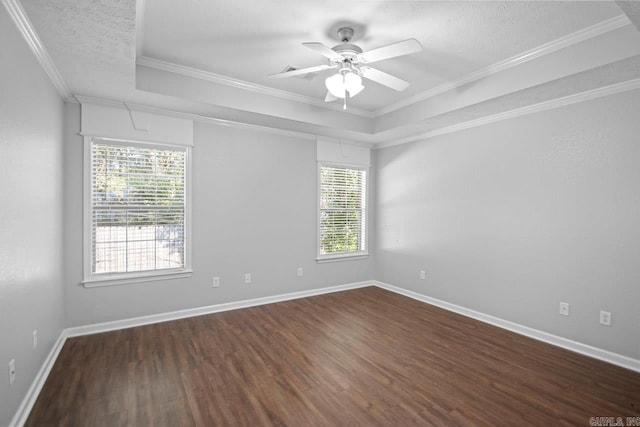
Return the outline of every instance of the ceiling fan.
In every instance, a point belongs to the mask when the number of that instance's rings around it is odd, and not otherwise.
[[[330,102],[340,99],[344,99],[344,109],[346,109],[346,99],[355,96],[363,90],[362,77],[373,81],[398,91],[402,91],[408,87],[410,83],[389,74],[371,67],[368,64],[387,59],[422,51],[422,45],[415,39],[409,39],[391,44],[365,52],[358,46],[350,43],[355,31],[349,27],[342,27],[337,32],[338,36],[342,43],[331,48],[321,43],[313,42],[302,43],[303,45],[328,58],[328,64],[305,68],[292,70],[270,75],[269,78],[281,78],[297,76],[329,69],[338,69],[338,73],[327,78],[325,84],[328,90],[324,102]]]

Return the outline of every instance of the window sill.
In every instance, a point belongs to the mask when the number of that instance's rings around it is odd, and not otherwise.
[[[325,263],[345,261],[356,260],[367,259],[370,255],[367,253],[359,253],[355,254],[337,255],[330,256],[320,257],[316,259],[316,263]]]
[[[174,279],[184,278],[192,276],[193,272],[192,270],[178,270],[180,271],[166,272],[157,272],[140,275],[125,275],[103,276],[94,277],[81,282],[84,287],[88,288],[110,286],[135,283]]]

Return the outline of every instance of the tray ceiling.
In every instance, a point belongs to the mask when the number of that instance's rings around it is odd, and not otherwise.
[[[320,1],[280,0],[274,3],[257,0],[212,1],[110,0],[79,2],[75,0],[21,0],[26,15],[73,95],[140,104],[216,118],[372,143],[389,142],[431,129],[446,116],[452,124],[501,110],[500,101],[511,108],[515,99],[549,99],[548,87],[562,93],[585,89],[584,80],[594,80],[589,90],[599,87],[597,81],[615,84],[640,78],[637,58],[640,53],[637,7],[626,3],[555,1],[510,2]],[[425,49],[421,52],[376,63],[375,67],[412,83],[403,93],[366,80],[364,91],[351,100],[345,113],[337,103],[324,104],[326,71],[309,76],[274,80],[266,77],[289,66],[299,68],[327,63],[325,58],[300,45],[313,40],[331,46],[338,44],[335,31],[345,24],[357,30],[353,42],[367,50],[408,38],[417,38]],[[610,73],[620,77],[611,83]],[[450,117],[458,111],[461,118]],[[541,96],[530,95],[537,90]]]

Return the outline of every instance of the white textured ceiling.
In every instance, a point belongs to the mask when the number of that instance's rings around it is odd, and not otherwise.
[[[124,94],[135,89],[135,78],[136,14],[135,1],[27,0],[23,0],[22,4],[49,53],[73,94],[98,96],[108,98]]]
[[[136,103],[223,119],[376,143],[432,130],[440,123],[452,124],[548,97],[550,91],[564,94],[582,90],[587,79],[591,87],[639,78],[640,38],[636,6],[625,2],[598,1],[580,2],[571,1],[443,2],[422,1],[250,0],[64,0],[20,0],[25,11],[73,95]],[[366,89],[353,100],[345,113],[336,105],[324,105],[324,80],[329,71],[305,78],[267,79],[267,75],[282,71],[286,66],[305,67],[325,63],[325,58],[300,45],[313,40],[331,46],[338,43],[334,31],[346,24],[357,30],[353,42],[367,50],[408,38],[417,38],[425,51],[376,63],[375,67],[411,82],[408,89],[400,93],[365,80]],[[518,67],[499,69],[495,65],[528,52],[545,52],[530,61],[527,54],[518,60]]]

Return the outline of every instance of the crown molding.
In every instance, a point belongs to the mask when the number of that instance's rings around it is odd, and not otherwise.
[[[200,122],[206,122],[221,126],[243,129],[257,132],[261,132],[315,141],[319,135],[310,132],[308,133],[261,125],[223,119],[191,113],[159,108],[149,105],[79,95],[75,95],[69,102],[73,103],[84,104],[86,103],[116,108],[141,111],[172,117],[188,119]],[[366,141],[356,140],[341,138],[336,138],[349,144],[372,148],[373,143]]]
[[[25,12],[19,0],[1,0],[19,31],[50,80],[61,97],[66,100],[72,97],[71,93],[50,56]]]
[[[144,15],[146,0],[136,0],[136,15],[135,19],[136,33],[136,58],[142,57],[143,49],[144,25]]]
[[[445,83],[374,111],[372,115],[376,118],[454,89],[524,63],[544,56],[565,48],[607,33],[631,24],[630,20],[624,13],[617,16],[577,31],[507,59],[500,61],[489,66],[475,71],[457,80]]]
[[[73,98],[80,104],[92,104],[121,109],[142,111],[171,117],[189,119],[196,121],[212,123],[217,125],[244,129],[281,135],[284,136],[315,140],[316,135],[300,132],[235,121],[199,115],[197,114],[159,108],[149,105],[133,103],[108,99],[77,95]]]
[[[461,123],[413,135],[403,138],[385,141],[374,145],[373,149],[380,149],[422,140],[467,129],[518,117],[552,109],[595,99],[640,88],[640,78],[627,81],[606,86],[531,105],[487,116]]]
[[[232,87],[252,92],[275,97],[291,101],[298,102],[326,109],[343,112],[342,107],[332,103],[328,103],[309,96],[302,95],[257,84],[202,70],[189,67],[148,57],[142,56],[137,59],[136,63],[139,65],[162,71],[178,74]],[[367,118],[374,118],[373,112],[354,107],[349,107],[348,113]]]
[[[80,95],[74,95],[69,102],[74,103],[80,104],[89,103],[98,105],[114,107],[119,108],[125,108],[126,110],[125,102],[111,99],[100,98]]]
[[[591,100],[619,93],[640,89],[640,78],[631,80],[602,87],[531,105],[514,109],[421,133],[417,133],[403,138],[396,138],[379,142],[374,141],[376,135],[371,135],[371,140],[344,140],[353,144],[371,148],[376,150],[418,141],[505,120]],[[146,111],[173,117],[191,119],[195,121],[212,123],[217,125],[304,139],[315,140],[318,135],[314,133],[309,133],[223,119],[184,112],[159,108],[147,105],[76,95],[73,99],[80,104],[89,103],[119,108]]]

